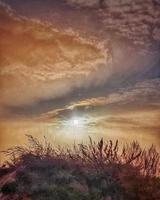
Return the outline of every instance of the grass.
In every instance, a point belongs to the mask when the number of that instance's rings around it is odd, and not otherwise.
[[[88,145],[81,144],[75,145],[71,148],[66,149],[59,147],[55,147],[45,139],[42,143],[28,134],[28,140],[29,142],[27,146],[18,146],[11,148],[4,152],[9,158],[5,167],[0,167],[0,185],[1,195],[0,199],[23,199],[27,198],[32,200],[156,200],[160,199],[160,156],[153,145],[147,150],[143,150],[137,142],[133,142],[130,144],[123,146],[122,150],[119,150],[119,145],[117,140],[114,144],[112,141],[105,141],[102,139],[97,143],[90,138],[90,141]],[[12,180],[4,181],[6,177],[13,174]]]

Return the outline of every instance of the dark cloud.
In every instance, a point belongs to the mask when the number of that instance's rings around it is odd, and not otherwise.
[[[151,47],[156,42],[159,47],[160,43],[160,27],[159,29],[160,21],[159,22],[160,14],[160,6],[157,1],[149,0],[138,0],[134,1],[130,0],[123,0],[125,1],[117,0],[114,1],[110,0],[104,0],[105,8],[98,12],[97,14],[100,18],[102,22],[102,27],[103,27],[101,32],[105,32],[110,31],[115,35],[131,40],[134,44],[142,46]],[[82,0],[76,1],[78,0],[66,0],[71,5],[79,5],[85,7],[89,7],[95,9],[100,5],[100,0],[87,0],[89,1]]]
[[[159,20],[160,16],[160,7],[158,1],[150,0],[134,0],[136,1],[128,0],[114,0],[116,1],[108,0],[104,0],[104,4],[106,5],[104,9],[99,9],[99,0],[59,0],[61,1],[56,0],[52,1],[52,0],[43,1],[41,0],[36,2],[31,0],[21,3],[21,0],[4,0],[4,2],[11,4],[13,8],[17,10],[21,14],[26,16],[51,22],[52,23],[60,28],[65,29],[71,29],[79,32],[82,34],[95,36],[106,41],[110,38],[111,40],[115,40],[120,39],[124,42],[128,40],[136,46],[149,50],[149,48],[153,48],[159,49],[160,41],[160,24]],[[62,16],[68,16],[65,18]],[[29,8],[33,7],[33,9]]]

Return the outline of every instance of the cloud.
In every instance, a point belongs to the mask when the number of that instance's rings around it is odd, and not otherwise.
[[[5,149],[15,144],[24,143],[25,139],[25,134],[32,134],[38,138],[43,137],[44,133],[52,138],[57,138],[60,143],[68,143],[79,137],[79,141],[86,141],[89,135],[94,138],[119,139],[129,142],[135,139],[148,146],[153,142],[158,148],[160,139],[159,135],[160,127],[159,123],[160,115],[160,100],[159,59],[159,51],[160,37],[159,20],[160,16],[159,5],[150,0],[105,0],[106,5],[103,9],[99,9],[98,0],[67,0],[68,4],[63,3],[59,0],[38,1],[28,0],[26,1],[16,0],[17,1],[7,0],[12,7],[0,2],[0,114],[0,149]],[[73,119],[80,119],[80,127],[73,127]]]
[[[101,97],[87,99],[76,102],[72,102],[70,105],[66,105],[62,107],[43,114],[39,116],[35,117],[35,120],[41,121],[52,124],[55,118],[60,122],[57,123],[63,124],[63,122],[75,116],[80,116],[80,117],[89,119],[89,121],[88,126],[99,128],[130,128],[151,129],[153,128],[156,133],[160,128],[159,123],[158,123],[160,116],[160,102],[159,104],[160,94],[159,90],[160,84],[160,79],[152,79],[154,80],[149,80],[138,83],[134,86],[128,88],[124,88],[114,93],[109,94],[105,96]]]
[[[123,88],[118,91],[114,93],[109,94],[106,96],[99,97],[87,99],[80,101],[76,103],[71,104],[71,105],[67,107],[72,110],[78,107],[86,107],[86,108],[91,106],[95,107],[102,106],[113,105],[123,107],[123,105],[131,104],[131,108],[137,105],[137,107],[142,106],[147,106],[147,107],[151,106],[155,106],[160,107],[159,98],[160,100],[160,90],[159,92],[160,85],[160,81],[157,77],[157,79],[145,80],[147,81],[140,82],[138,83],[134,86],[126,88]]]
[[[159,143],[160,139],[159,135],[160,127],[159,121],[160,115],[160,102],[159,104],[160,94],[159,89],[160,83],[160,79],[153,79],[140,82],[131,87],[125,88],[113,93],[99,97],[82,100],[77,102],[73,102],[70,104],[43,114],[34,118],[34,121],[40,123],[44,123],[44,126],[50,127],[46,130],[54,131],[58,137],[65,137],[65,134],[69,133],[66,138],[75,137],[79,137],[74,133],[78,133],[79,136],[83,136],[83,138],[86,142],[86,137],[90,136],[99,138],[99,137],[118,139],[124,143],[125,141],[129,142],[130,141],[137,140],[141,142],[144,146],[148,145],[149,147],[153,142],[159,149]],[[73,119],[79,119],[82,124],[80,129],[73,127],[72,122]]]
[[[81,87],[87,87],[92,84],[98,85],[103,82],[108,73],[109,69],[110,58],[105,55],[101,48],[96,46],[93,42],[83,40],[79,37],[60,32],[49,25],[18,17],[11,12],[12,17],[2,5],[0,11],[0,50],[1,54],[0,65],[0,87],[1,93],[0,106],[15,106],[35,103],[41,100],[59,97],[69,93],[74,90]]]
[[[111,38],[120,37],[133,42],[137,46],[145,48],[151,48],[154,42],[156,41],[160,44],[160,30],[159,25],[160,11],[159,13],[160,5],[156,1],[150,0],[138,0],[134,1],[130,0],[104,0],[104,5],[105,5],[104,9],[99,10],[100,0],[67,0],[68,3],[73,6],[76,5],[83,7],[82,9],[88,6],[91,10],[96,8],[97,12],[95,12],[98,18],[102,25],[101,30],[101,36],[107,34],[108,36],[111,31]]]
[[[54,13],[60,13],[68,14],[66,19],[61,15],[58,22],[64,25],[63,31],[54,28],[55,25],[44,23],[18,16],[7,6],[0,9],[0,35],[2,39],[0,42],[1,57],[0,62],[0,86],[1,94],[0,105],[3,109],[2,116],[6,108],[17,107],[21,107],[23,111],[29,107],[33,108],[37,104],[40,108],[44,101],[53,101],[53,106],[55,99],[63,99],[74,91],[78,93],[80,89],[88,89],[88,95],[86,100],[79,102],[86,104],[90,101],[93,103],[102,104],[107,101],[112,101],[123,97],[118,94],[114,94],[106,99],[106,91],[98,98],[90,99],[90,92],[96,86],[97,92],[100,85],[112,92],[112,88],[117,88],[122,87],[133,81],[136,77],[146,73],[153,67],[158,58],[157,54],[153,55],[151,52],[142,54],[141,49],[134,48],[126,38],[138,40],[129,34],[136,34],[136,31],[130,31],[130,24],[140,28],[139,34],[141,34],[141,37],[137,36],[140,40],[145,38],[145,32],[141,31],[145,21],[150,22],[153,28],[158,26],[155,23],[155,17],[148,17],[148,15],[158,15],[157,9],[153,14],[153,6],[150,1],[142,4],[136,3],[133,7],[133,12],[129,12],[132,6],[128,3],[121,5],[118,1],[114,2],[108,1],[108,10],[93,10],[91,15],[85,10],[81,13],[72,7],[71,12],[67,11],[71,9],[67,5],[64,10],[58,4],[52,17],[56,20]],[[85,30],[86,35],[82,38],[76,33],[77,28]],[[72,34],[65,32],[65,24],[72,30]],[[145,4],[147,12],[147,16],[142,12]],[[46,4],[47,9],[54,9],[48,4]],[[92,35],[96,35],[98,39],[93,40]],[[90,6],[93,1],[84,1],[90,3]],[[152,38],[149,36],[146,43]],[[118,34],[118,39],[113,35]],[[154,31],[156,34],[158,39],[158,32]],[[82,19],[83,13],[86,18]],[[78,17],[79,23],[76,22]],[[137,26],[138,22],[142,23]],[[51,12],[44,13],[46,15]],[[117,17],[119,12],[120,17]],[[32,4],[28,3],[26,6]],[[27,10],[31,7],[25,8]],[[43,6],[43,4],[37,4]],[[137,6],[139,6],[139,12]]]
[[[97,5],[98,4],[98,0],[86,0],[88,1],[84,0],[66,0],[69,4],[73,4],[83,6],[87,6],[91,7]]]

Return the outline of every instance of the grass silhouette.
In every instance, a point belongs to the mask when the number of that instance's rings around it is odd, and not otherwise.
[[[43,143],[30,135],[27,135],[29,141],[27,146],[18,146],[11,148],[4,152],[6,156],[9,156],[9,160],[5,164],[5,168],[4,166],[0,168],[0,180],[1,200],[17,200],[21,199],[36,200],[156,200],[160,199],[160,156],[153,145],[147,151],[141,148],[138,142],[134,142],[124,145],[120,151],[118,141],[115,142],[111,141],[105,141],[102,139],[96,143],[90,138],[89,144],[85,145],[83,144],[75,145],[70,148],[54,147],[45,137]]]

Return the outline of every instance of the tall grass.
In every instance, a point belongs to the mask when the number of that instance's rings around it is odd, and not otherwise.
[[[12,199],[17,200],[26,198],[30,200],[112,200],[156,200],[160,199],[160,156],[153,145],[147,150],[141,148],[138,142],[134,142],[127,144],[120,148],[118,141],[104,141],[102,138],[98,143],[89,138],[89,144],[76,144],[69,148],[64,148],[60,146],[55,146],[48,141],[45,137],[42,142],[30,135],[27,135],[28,139],[28,144],[24,146],[16,146],[3,152],[8,158],[5,167],[0,167],[0,200],[8,200]]]
[[[142,149],[138,142],[134,141],[132,143],[124,145],[120,151],[118,140],[114,142],[110,140],[109,141],[105,141],[102,139],[98,142],[93,141],[89,136],[89,144],[86,145],[82,144],[75,145],[70,148],[65,148],[58,146],[53,146],[44,136],[44,141],[42,142],[30,135],[27,135],[28,141],[28,146],[16,146],[5,151],[2,152],[10,159],[5,163],[10,166],[15,166],[19,165],[23,162],[29,162],[31,156],[32,157],[43,159],[49,159],[62,160],[70,164],[75,164],[83,168],[91,168],[97,171],[102,170],[107,170],[114,165],[119,170],[123,167],[128,166],[137,170],[141,175],[146,176],[154,177],[160,175],[160,154],[156,150],[156,149],[153,145],[148,149]]]

